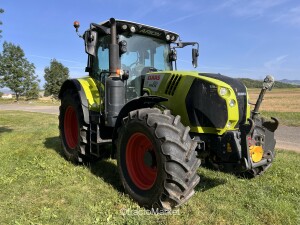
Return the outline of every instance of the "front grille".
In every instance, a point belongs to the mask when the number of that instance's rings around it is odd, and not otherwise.
[[[236,128],[238,128],[240,125],[245,123],[246,122],[247,106],[247,97],[246,88],[244,84],[237,79],[235,79],[225,76],[218,74],[202,73],[204,74],[198,74],[201,76],[209,77],[220,80],[230,85],[233,89],[237,98],[238,103],[239,115],[239,120],[235,127]]]
[[[180,81],[182,77],[182,75],[172,75],[172,76],[167,85],[165,92],[165,94],[173,96]]]
[[[192,126],[210,127],[217,128],[224,128],[228,119],[228,113],[227,108],[226,101],[218,95],[217,88],[214,84],[204,80],[199,79],[195,79],[188,93],[185,101],[188,114],[190,122]]]

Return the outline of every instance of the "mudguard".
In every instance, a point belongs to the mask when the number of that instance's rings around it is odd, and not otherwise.
[[[80,100],[84,117],[84,122],[89,125],[90,121],[89,114],[89,110],[98,111],[100,111],[100,107],[101,101],[99,91],[96,83],[93,78],[89,77],[83,77],[85,78],[75,79],[69,79],[64,82],[60,90],[59,94],[59,98],[61,98],[64,92],[68,89],[72,89],[77,91],[80,97]]]

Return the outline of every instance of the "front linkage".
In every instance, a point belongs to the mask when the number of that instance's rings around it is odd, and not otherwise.
[[[225,172],[231,172],[244,177],[254,177],[261,174],[268,169],[274,160],[275,154],[274,150],[276,142],[274,138],[274,133],[278,126],[278,119],[271,117],[271,120],[266,119],[259,114],[259,108],[263,100],[263,98],[267,90],[271,90],[274,85],[274,78],[271,76],[267,76],[264,80],[263,86],[250,118],[248,118],[247,123],[240,125],[239,130],[233,131],[228,131],[222,136],[216,137],[215,141],[210,141],[209,148],[211,149],[208,157],[205,157],[205,164],[206,166],[221,170]]]
[[[274,85],[274,78],[268,75],[264,80],[262,89],[252,112],[251,111],[251,116],[248,120],[249,123],[244,125],[240,127],[241,135],[242,157],[242,169],[248,171],[248,175],[256,176],[261,174],[270,166],[273,161],[275,156],[275,152],[274,150],[276,142],[274,138],[274,133],[277,128],[279,124],[277,119],[272,116],[270,121],[263,117],[259,113],[259,109],[262,102],[265,94],[267,90],[271,90]]]

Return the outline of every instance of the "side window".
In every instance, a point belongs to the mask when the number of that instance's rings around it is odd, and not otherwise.
[[[104,71],[108,71],[109,69],[109,44],[110,36],[103,36],[105,37],[101,37],[99,40],[98,55],[97,53],[98,59],[98,71],[100,72]]]
[[[164,45],[162,45],[156,48],[156,53],[154,55],[154,67],[159,70],[170,70],[170,68],[168,58],[169,49]]]

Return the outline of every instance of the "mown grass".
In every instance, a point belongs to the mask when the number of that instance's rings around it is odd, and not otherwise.
[[[196,188],[196,192],[189,202],[175,211],[173,215],[149,215],[125,194],[119,180],[115,160],[104,160],[89,166],[77,166],[65,160],[60,154],[60,144],[58,136],[58,125],[57,116],[35,113],[8,111],[0,111],[0,224],[175,224],[294,224],[300,224],[300,183],[299,168],[300,154],[277,150],[277,159],[268,172],[261,177],[251,180],[239,179],[232,175],[205,169],[200,167],[198,172],[202,180]]]
[[[281,126],[282,125],[291,126],[295,126],[299,127],[300,125],[300,112],[278,112],[266,111],[262,111],[261,114],[266,117],[274,117],[278,119]]]

